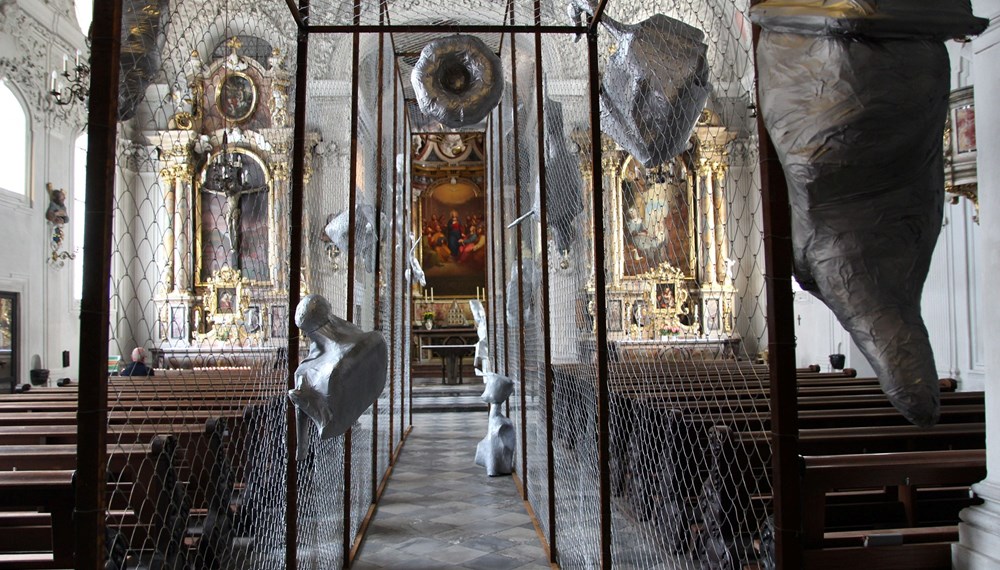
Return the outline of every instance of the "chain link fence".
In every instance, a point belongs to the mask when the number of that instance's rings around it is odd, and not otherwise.
[[[516,381],[505,411],[516,427],[515,474],[556,562],[569,569],[609,564],[625,568],[739,568],[760,563],[759,545],[771,502],[766,366],[755,364],[767,343],[761,203],[753,97],[751,36],[744,3],[688,0],[610,1],[597,32],[597,76],[592,75],[587,43],[570,32],[566,4],[554,2],[313,2],[304,37],[284,2],[226,2],[209,7],[193,0],[125,0],[117,152],[115,167],[109,352],[126,362],[108,362],[107,554],[119,567],[280,568],[288,564],[288,532],[294,532],[298,568],[336,568],[349,561],[412,419],[410,369],[414,312],[409,251],[421,234],[411,182],[411,135],[446,130],[419,110],[409,78],[424,45],[464,25],[498,55],[504,70],[502,101],[486,120],[462,130],[485,132],[488,326],[493,366]],[[308,293],[326,296],[337,315],[385,337],[390,357],[386,389],[346,436],[323,441],[310,425],[303,459],[288,455],[295,433],[286,402],[289,372],[308,346],[290,324],[295,300]],[[139,347],[156,375],[128,375],[124,365]],[[348,248],[326,230],[339,216],[350,220]],[[296,143],[304,149],[301,187],[293,182]],[[598,162],[593,151],[595,120],[604,128]],[[574,0],[569,14],[593,11],[597,6]],[[296,100],[305,100],[304,121],[296,123]],[[549,26],[544,34],[503,26]],[[601,78],[601,108],[589,97]],[[301,70],[295,54],[308,43]]]

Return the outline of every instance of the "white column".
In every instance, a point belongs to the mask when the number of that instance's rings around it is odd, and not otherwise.
[[[729,256],[729,249],[727,231],[727,207],[724,183],[726,168],[724,164],[716,164],[712,170],[715,177],[714,184],[715,241],[716,251],[716,282],[722,284],[726,283],[726,261]]]
[[[174,256],[174,291],[180,293],[189,292],[192,284],[191,275],[191,251],[190,247],[192,226],[191,217],[192,206],[191,202],[194,198],[190,190],[190,186],[184,175],[175,177],[176,204],[174,218],[174,237],[175,241]]]
[[[976,273],[989,280],[1000,274],[1000,196],[1000,131],[996,128],[1000,123],[1000,3],[995,0],[972,0],[976,15],[991,18],[990,28],[973,42],[974,58],[973,62],[978,156],[978,185],[980,201],[981,243],[979,259],[973,260],[982,269]],[[986,424],[987,442],[987,478],[973,487],[974,493],[984,501],[983,505],[964,509],[961,514],[960,542],[952,547],[953,567],[958,569],[981,570],[1000,568],[1000,440],[992,435],[1000,432],[1000,350],[986,350],[985,363]],[[982,295],[982,333],[986,339],[1000,338],[1000,304],[994,296]]]
[[[704,277],[704,284],[716,284],[717,275],[716,238],[716,227],[714,207],[715,180],[711,165],[707,162],[702,165],[698,175],[703,183],[699,193],[701,197],[701,215],[704,221],[702,236],[704,243],[705,262]]]

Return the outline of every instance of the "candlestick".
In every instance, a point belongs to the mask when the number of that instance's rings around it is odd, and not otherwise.
[[[81,53],[79,49],[75,49],[75,65],[78,69],[80,66],[80,57]]]
[[[68,70],[68,56],[65,54],[63,54],[63,75],[67,74]]]
[[[56,72],[54,69],[51,73],[50,86],[50,91],[55,91],[56,79]]]

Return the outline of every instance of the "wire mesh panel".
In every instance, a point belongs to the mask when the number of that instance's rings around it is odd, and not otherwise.
[[[107,439],[108,443],[107,534],[109,559],[135,567],[178,567],[219,568],[236,560],[244,568],[271,568],[282,565],[285,535],[286,399],[289,252],[288,217],[292,133],[294,27],[283,16],[287,8],[279,3],[257,3],[241,14],[225,2],[205,12],[204,4],[182,0],[174,2],[125,2],[122,25],[129,33],[123,42],[119,104],[119,138],[114,197],[112,257]]]

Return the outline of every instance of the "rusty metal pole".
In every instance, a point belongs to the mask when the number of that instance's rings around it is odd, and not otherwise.
[[[518,326],[518,332],[519,358],[518,371],[520,398],[520,404],[521,462],[520,462],[523,498],[527,498],[528,485],[526,415],[526,382],[525,341],[524,326]],[[513,133],[515,192],[515,208],[518,216],[523,215],[521,195],[520,166],[520,158],[516,150],[520,145],[519,117],[518,112],[518,94],[516,48],[515,35],[511,34],[511,46]],[[518,288],[518,303],[520,318],[523,319],[524,311],[524,298],[523,283],[524,279],[523,264],[523,249],[522,224],[518,223],[516,229],[516,245],[518,272],[520,282]]]
[[[790,209],[785,176],[759,112],[757,119],[762,197],[765,264],[765,280],[767,295],[767,324],[769,352],[771,428],[776,567],[783,569],[797,569],[802,567],[802,521],[798,451],[798,436],[797,381],[795,367],[795,333],[792,282],[793,255],[792,251]],[[761,28],[754,26],[753,40],[755,77],[756,73],[756,48]]]
[[[350,169],[348,211],[349,215],[348,232],[346,312],[346,320],[353,323],[355,315],[354,307],[355,301],[356,259],[356,225],[358,136],[359,110],[359,66],[360,34],[355,26],[352,36],[352,69]],[[345,567],[349,566],[352,541],[351,509],[352,465],[352,429],[348,429],[344,436],[344,463],[343,518],[344,522],[343,533],[343,558]],[[354,3],[354,26],[360,25],[361,11],[360,3]]]
[[[597,32],[596,28],[592,28],[587,32],[591,122],[592,195],[594,216],[594,266],[597,382],[597,402],[600,530],[601,568],[610,569],[613,563],[612,550],[611,492],[610,475],[610,416],[608,374],[608,351],[606,309],[606,272],[604,231],[602,150],[601,143],[599,90],[600,86]]]
[[[77,415],[78,429],[76,495],[74,508],[76,569],[103,570],[105,562],[107,383],[109,344],[111,258],[117,138],[120,47],[122,8],[120,0],[95,0],[93,14],[93,44],[91,52],[92,73],[88,113],[88,149],[86,179],[85,231],[83,249],[83,294],[81,304],[78,410]]]
[[[539,177],[539,213],[542,239],[541,244],[541,298],[543,334],[543,355],[545,402],[545,415],[548,511],[549,549],[550,562],[555,562],[557,558],[556,541],[556,519],[553,433],[553,380],[551,338],[551,323],[549,272],[549,233],[547,213],[547,184],[545,154],[545,128],[542,42],[541,33],[536,32],[534,36],[535,52],[535,59],[537,127],[537,145]],[[535,0],[535,24],[541,26],[541,7],[540,0]]]
[[[297,35],[296,80],[291,198],[289,213],[289,306],[292,310],[288,310],[287,377],[287,389],[295,389],[295,374],[299,361],[300,332],[294,320],[295,310],[300,300],[302,256],[302,227],[305,175],[306,117],[308,57],[308,33],[300,29]],[[295,425],[296,410],[292,402],[286,401],[286,437],[287,443],[286,472],[286,525],[285,562],[286,568],[295,568],[297,564],[298,473],[295,452],[297,445],[297,433]],[[298,12],[308,18],[309,0],[300,0]]]

